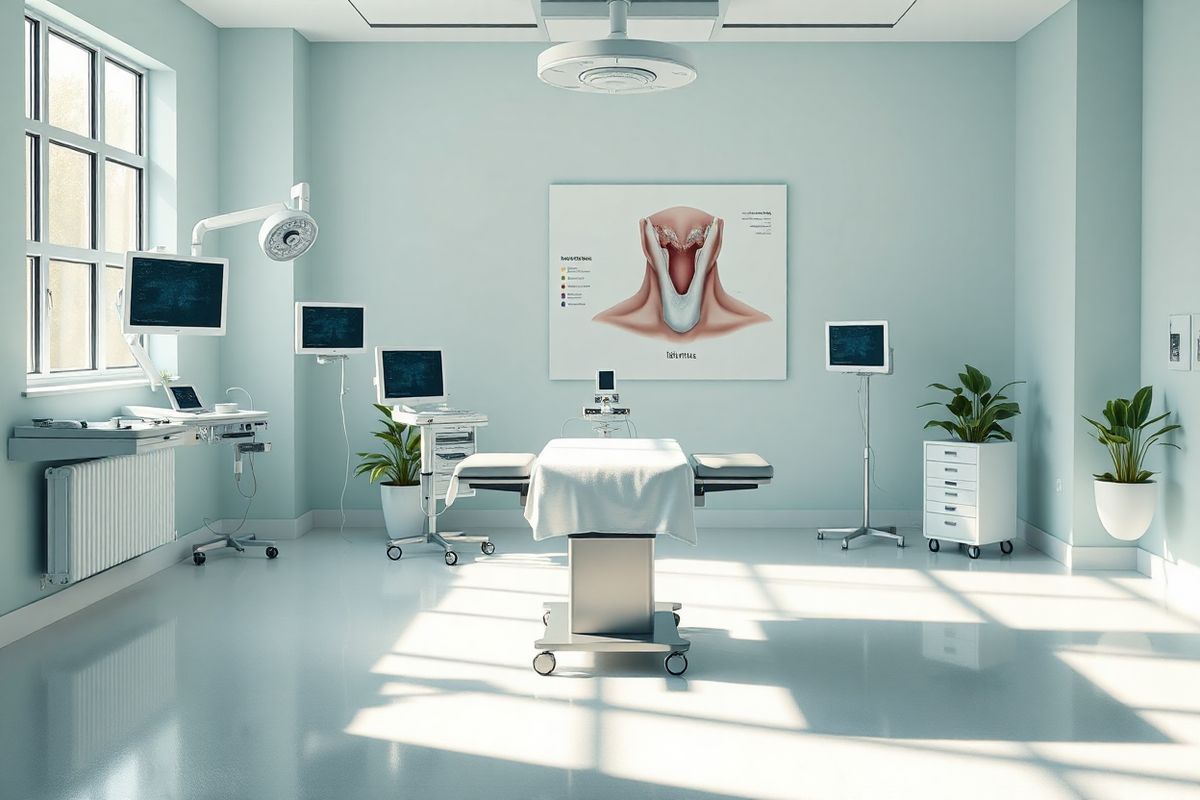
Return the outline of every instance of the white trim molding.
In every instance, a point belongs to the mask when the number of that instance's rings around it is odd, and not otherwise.
[[[1024,519],[1019,519],[1018,523],[1022,538],[1031,546],[1066,566],[1071,570],[1090,571],[1134,571],[1138,569],[1138,548],[1127,546],[1082,546],[1072,545],[1033,525]]]

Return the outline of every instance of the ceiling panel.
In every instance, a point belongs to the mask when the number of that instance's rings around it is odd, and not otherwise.
[[[530,0],[344,0],[355,6],[360,15],[369,23],[375,26],[409,26],[428,25],[483,26],[538,25]]]
[[[912,4],[914,0],[736,0],[729,4],[725,17],[725,25],[742,25],[865,26],[885,26],[895,24]]]
[[[627,33],[632,38],[677,42],[701,42],[710,40],[715,24],[715,19],[642,19],[630,18],[627,22]],[[608,36],[610,32],[609,22],[605,19],[572,19],[560,18],[544,20],[550,40],[557,42],[600,39]]]

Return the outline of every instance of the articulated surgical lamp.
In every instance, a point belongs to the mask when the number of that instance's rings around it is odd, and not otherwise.
[[[218,215],[204,219],[197,223],[193,230],[191,247],[193,256],[202,255],[203,238],[207,232],[262,221],[259,233],[259,246],[267,257],[275,261],[290,261],[303,255],[315,242],[318,232],[318,225],[309,212],[309,184],[299,183],[292,187],[290,205],[279,203]]]

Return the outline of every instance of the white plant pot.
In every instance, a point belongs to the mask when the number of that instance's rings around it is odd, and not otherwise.
[[[1138,483],[1123,483],[1095,480],[1094,485],[1097,512],[1104,527],[1111,536],[1122,541],[1135,541],[1145,534],[1151,523],[1157,504],[1158,486],[1156,482]]]
[[[422,534],[425,517],[421,508],[421,486],[401,486],[381,484],[380,488],[385,525],[389,536],[394,539],[409,536],[416,536]]]

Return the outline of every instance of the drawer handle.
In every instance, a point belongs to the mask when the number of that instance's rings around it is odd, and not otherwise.
[[[957,482],[955,481],[950,481],[948,480],[943,483],[948,486],[957,486]]]
[[[955,492],[948,491],[944,493],[948,496],[957,497],[959,493]]]
[[[944,507],[945,511],[950,512],[956,511],[957,507],[955,506],[947,505],[945,506]]]
[[[952,521],[947,521],[943,521],[945,525],[951,527],[957,527],[958,522]]]
[[[945,449],[944,454],[948,456],[957,456],[957,451],[953,450],[946,450]]]
[[[950,467],[946,467],[944,468],[946,472],[952,472],[956,473],[958,471],[957,468]]]

